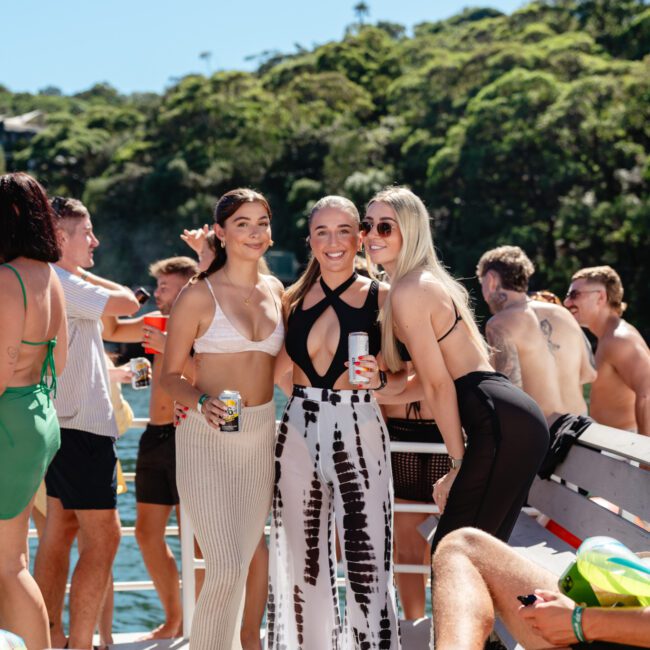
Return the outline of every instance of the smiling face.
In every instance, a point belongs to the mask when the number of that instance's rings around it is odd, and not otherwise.
[[[333,273],[345,271],[353,272],[355,256],[360,246],[360,236],[358,220],[350,214],[340,209],[332,207],[326,207],[317,211],[310,220],[309,241],[313,255],[319,263],[322,271],[328,271]]]
[[[99,243],[98,239],[94,235],[92,224],[89,214],[82,218],[71,218],[65,219],[66,223],[62,225],[60,236],[63,257],[71,264],[83,268],[90,268],[94,266],[94,261],[93,254]]]
[[[588,327],[595,319],[603,308],[607,306],[606,292],[605,287],[584,278],[572,281],[563,304],[572,314],[581,326]]]
[[[216,223],[214,227],[217,238],[224,243],[229,257],[235,256],[250,260],[259,260],[269,247],[271,240],[270,216],[265,206],[257,202],[248,202],[241,205],[225,222],[223,227]]]
[[[373,264],[383,266],[390,273],[390,269],[396,262],[403,243],[403,239],[399,227],[396,214],[392,207],[386,203],[377,201],[370,204],[362,221],[372,227],[364,236],[364,243],[365,249]],[[388,226],[390,226],[390,233],[388,233]]]

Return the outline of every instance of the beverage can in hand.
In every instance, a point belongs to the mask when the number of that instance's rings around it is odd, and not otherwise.
[[[133,374],[131,381],[132,388],[137,390],[146,388],[151,385],[150,370],[150,363],[145,357],[137,357],[130,360],[130,369]]]
[[[360,356],[369,355],[369,338],[367,332],[351,332],[348,337],[348,350],[349,372],[349,383],[355,385],[360,385],[369,383],[369,378],[362,376],[356,374],[357,367],[354,364]]]
[[[220,430],[224,432],[240,432],[241,404],[241,396],[238,391],[224,390],[219,396],[219,400],[223,402],[227,409],[227,413],[225,417],[225,422],[220,426]]]

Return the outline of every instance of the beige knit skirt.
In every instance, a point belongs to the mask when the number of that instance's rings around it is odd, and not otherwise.
[[[191,650],[240,650],[240,606],[243,598],[249,564],[262,534],[270,509],[274,475],[275,405],[272,401],[266,404],[242,409],[240,432],[224,432],[211,428],[197,411],[190,409],[186,418],[177,429],[176,440],[178,490],[181,502],[189,515],[205,560],[206,569],[205,580],[196,608],[191,629]]]

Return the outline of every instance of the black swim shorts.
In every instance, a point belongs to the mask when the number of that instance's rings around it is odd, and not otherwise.
[[[61,446],[49,467],[45,478],[47,495],[60,499],[64,509],[76,509],[83,510],[96,509],[100,510],[115,509],[117,504],[117,458],[114,438],[80,430],[61,428]]]
[[[176,484],[176,466],[175,429],[172,424],[158,425],[149,424],[140,439],[136,467],[135,487],[136,491],[136,502],[143,503],[173,506],[179,504],[179,497]]]

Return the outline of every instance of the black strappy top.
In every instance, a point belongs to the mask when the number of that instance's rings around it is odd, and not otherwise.
[[[350,278],[333,290],[329,288],[321,278],[319,283],[326,297],[308,309],[303,309],[303,300],[299,302],[288,317],[286,339],[286,350],[290,357],[301,369],[309,379],[311,386],[321,388],[332,388],[340,375],[347,371],[343,363],[348,360],[348,336],[351,332],[360,331],[368,332],[369,338],[369,354],[377,355],[381,346],[381,334],[378,319],[379,306],[378,302],[379,286],[378,281],[372,281],[364,304],[358,308],[349,305],[340,298],[341,294],[352,285],[358,276],[355,272]],[[308,352],[307,343],[309,333],[314,324],[328,307],[332,307],[338,317],[340,332],[338,345],[327,372],[322,376],[317,373]]]
[[[396,339],[396,346],[400,357],[403,362],[411,362],[412,360],[407,348],[406,348],[405,344],[398,339]],[[439,343],[444,340],[455,328],[459,321],[462,321],[462,317],[457,308],[454,302],[452,300],[453,307],[454,309],[455,319],[452,325],[444,335],[437,340],[438,344]]]

